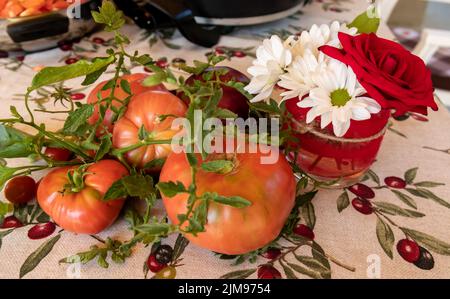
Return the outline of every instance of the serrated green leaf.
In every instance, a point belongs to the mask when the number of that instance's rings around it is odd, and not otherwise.
[[[212,195],[212,200],[217,203],[227,205],[238,208],[242,208],[250,206],[252,204],[250,201],[239,196],[229,196],[229,197],[218,195],[214,195],[213,197]]]
[[[395,240],[395,238],[392,230],[389,225],[390,224],[385,223],[380,217],[377,217],[376,233],[379,243],[386,254],[392,259],[393,259],[393,247]]]
[[[33,142],[33,138],[29,135],[17,129],[0,124],[0,158],[16,158],[27,157],[34,153]]]
[[[64,124],[63,131],[66,134],[71,135],[75,135],[79,133],[80,133],[80,129],[82,129],[87,125],[87,121],[89,117],[93,114],[94,110],[94,105],[90,104],[84,104],[79,108],[70,113],[69,114]]]
[[[167,78],[167,74],[164,72],[158,72],[149,76],[143,80],[142,85],[145,86],[149,86],[149,87],[158,85],[166,81]]]
[[[160,168],[163,166],[166,160],[166,158],[157,158],[159,159],[155,159],[145,164],[143,168],[145,169]]]
[[[165,223],[146,223],[148,224],[143,224],[135,227],[136,230],[150,235],[154,235],[156,236],[161,235],[165,235],[169,232],[170,226],[169,224]]]
[[[97,161],[101,160],[110,150],[112,146],[111,136],[109,135],[104,135],[101,140],[101,142],[99,148],[96,153],[94,160]]]
[[[78,77],[85,76],[103,69],[114,62],[115,58],[112,56],[102,58],[98,58],[93,62],[91,63],[85,60],[80,60],[73,64],[57,67],[47,67],[43,69],[34,76],[31,85],[28,90],[32,91],[44,86],[64,81]]]
[[[158,189],[159,189],[161,193],[168,197],[173,197],[179,193],[187,193],[187,191],[185,187],[181,182],[177,181],[176,183],[172,181],[168,181],[170,182],[160,182],[156,185]]]
[[[127,191],[124,185],[123,184],[122,179],[118,179],[120,180],[115,181],[109,188],[105,194],[103,198],[103,200],[111,200],[122,199],[126,197],[127,195]]]
[[[58,240],[59,240],[61,236],[62,235],[58,234],[57,235],[44,243],[37,248],[34,252],[30,254],[22,265],[20,269],[20,273],[19,276],[20,278],[24,277],[27,273],[31,272],[51,251]]]
[[[231,161],[225,160],[215,160],[211,161],[207,161],[202,163],[201,167],[204,171],[217,173],[222,174],[228,173],[229,172],[233,169],[234,165],[235,164]]]

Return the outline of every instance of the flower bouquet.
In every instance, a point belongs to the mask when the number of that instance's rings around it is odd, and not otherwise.
[[[304,31],[283,41],[276,35],[264,41],[257,51],[257,57],[248,71],[253,76],[250,83],[245,89],[255,96],[252,101],[256,102],[265,100],[272,96],[278,96],[285,107],[288,115],[283,128],[292,132],[297,139],[289,143],[288,157],[298,165],[300,169],[314,179],[339,187],[344,187],[359,182],[375,160],[392,113],[396,116],[402,115],[410,111],[427,115],[427,107],[438,110],[434,98],[430,72],[420,58],[412,54],[397,43],[378,37],[375,33],[377,26],[364,26],[364,32],[355,27],[365,20],[361,18],[349,25],[334,22],[330,25],[313,25],[309,31]],[[366,24],[371,25],[368,13],[365,18]]]

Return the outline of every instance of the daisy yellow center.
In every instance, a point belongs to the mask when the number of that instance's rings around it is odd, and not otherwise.
[[[338,89],[330,93],[331,102],[333,106],[337,106],[340,107],[345,105],[351,98],[351,97],[348,92],[347,89]]]

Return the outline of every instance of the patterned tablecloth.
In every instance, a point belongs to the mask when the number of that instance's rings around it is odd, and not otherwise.
[[[395,121],[387,133],[377,161],[373,166],[368,180],[363,182],[375,192],[372,202],[386,208],[381,222],[375,214],[364,215],[356,211],[349,202],[356,196],[349,190],[320,190],[307,211],[302,211],[302,221],[314,228],[315,240],[326,252],[324,256],[315,254],[313,259],[295,260],[292,255],[287,258],[288,262],[297,266],[296,276],[304,278],[305,268],[318,272],[331,265],[331,278],[362,278],[371,277],[394,278],[450,278],[450,117],[444,107],[427,118],[411,115],[407,120]],[[113,263],[108,257],[109,269],[99,267],[95,261],[82,265],[58,264],[59,259],[87,250],[93,245],[102,245],[98,240],[86,235],[77,235],[56,230],[54,234],[42,240],[31,240],[26,236],[31,224],[14,230],[0,229],[0,278],[18,278],[21,267],[30,255],[40,247],[31,263],[40,260],[39,264],[24,277],[31,278],[144,278],[143,266],[151,249],[139,245],[123,264]],[[240,29],[222,38],[216,51],[221,51],[229,57],[225,63],[244,72],[250,64],[256,47],[263,38],[272,34],[286,35],[295,33],[314,24],[327,23],[333,20],[350,21],[367,7],[367,2],[362,0],[318,0],[293,16],[281,21],[261,26]],[[107,49],[111,36],[104,32],[98,32],[72,45],[16,59],[0,59],[0,118],[9,116],[9,105],[15,105],[20,111],[24,110],[20,94],[24,92],[36,71],[42,66],[63,64],[69,58],[91,57],[100,54]],[[171,67],[182,59],[190,63],[193,59],[202,60],[211,49],[200,48],[188,42],[178,34],[167,31],[149,34],[132,25],[127,25],[124,30],[131,39],[130,52],[135,49],[146,52],[159,59],[159,64]],[[182,261],[176,267],[176,278],[218,278],[227,273],[238,270],[251,270],[268,261],[263,257],[258,257],[254,263],[246,261],[236,266],[231,259],[220,259],[213,253],[189,244],[181,254]],[[396,250],[397,241],[404,238],[406,228],[414,239],[430,251],[435,263],[432,270],[423,270],[403,260]],[[103,239],[110,237],[120,240],[128,240],[131,236],[124,220],[119,220],[110,228],[98,235]],[[384,180],[388,176],[406,177],[407,185],[405,189],[393,189],[386,186]],[[57,129],[63,122],[56,115],[40,114],[38,121],[44,122],[48,128]],[[34,106],[53,105],[43,96],[35,99]],[[78,88],[80,81],[65,82],[68,87]],[[174,246],[176,236],[171,236],[163,242]],[[392,38],[388,29],[382,26],[381,35]],[[275,261],[274,266],[286,277],[283,267]],[[9,162],[15,165],[26,163],[22,158]],[[310,257],[311,253],[301,249],[298,254]],[[249,271],[250,278],[256,277],[254,271]],[[26,267],[32,268],[29,258]],[[160,205],[155,212],[163,212]],[[295,275],[288,270],[287,276]],[[78,91],[87,94],[89,90]],[[141,68],[132,71],[140,72]]]

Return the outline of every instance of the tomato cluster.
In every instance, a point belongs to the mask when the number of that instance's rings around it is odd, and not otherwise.
[[[60,228],[76,233],[95,234],[110,226],[118,216],[125,202],[123,197],[103,199],[113,184],[130,174],[129,168],[144,171],[150,163],[156,160],[165,160],[163,167],[152,167],[152,171],[161,171],[159,181],[181,183],[187,190],[192,184],[192,170],[186,154],[172,152],[171,144],[156,142],[169,140],[181,130],[172,126],[174,118],[186,116],[189,102],[183,93],[170,93],[162,84],[147,88],[142,84],[147,75],[138,73],[123,76],[118,79],[112,94],[109,80],[99,83],[87,97],[87,103],[94,105],[94,112],[88,119],[88,125],[100,125],[94,133],[98,139],[111,135],[112,150],[125,150],[121,160],[111,156],[88,164],[59,167],[52,170],[41,180],[38,187],[27,177],[18,177],[12,180],[5,191],[11,201],[18,204],[26,202],[35,195],[40,206]],[[202,170],[200,166],[195,177],[197,193],[202,194],[208,193],[228,197],[239,197],[250,201],[250,206],[237,207],[216,202],[209,202],[204,230],[196,235],[186,234],[187,239],[200,246],[223,254],[242,254],[265,246],[278,236],[294,205],[296,185],[291,168],[282,154],[273,164],[262,164],[262,158],[268,151],[267,145],[259,145],[256,153],[232,153],[233,168],[226,172],[213,172]],[[218,106],[229,110],[243,117],[248,117],[250,107],[245,97],[235,89],[222,82],[222,97],[218,102]],[[175,225],[180,224],[179,215],[187,212],[189,194],[181,193],[171,198],[161,195],[170,220]],[[81,158],[66,149],[48,145],[42,155],[53,163]],[[156,254],[149,257],[148,268],[155,273],[167,266],[172,250],[162,245]],[[218,68],[223,74],[209,79],[246,83],[249,79],[237,70]],[[205,159],[197,155],[198,164],[223,159],[221,153],[212,153]],[[198,81],[205,81],[204,75],[200,74],[191,76],[185,83],[192,87]],[[32,238],[40,238],[45,227],[36,227]],[[126,110],[118,117],[114,108],[122,107],[126,102]],[[108,109],[101,108],[107,103],[111,104]],[[97,154],[93,152],[88,155],[93,157]],[[181,224],[181,230],[188,224]]]

